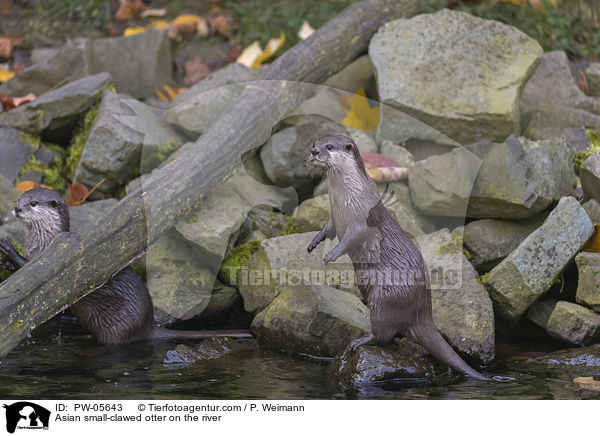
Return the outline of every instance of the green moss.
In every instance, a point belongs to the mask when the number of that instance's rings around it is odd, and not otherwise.
[[[192,215],[188,217],[187,222],[189,224],[193,224],[198,222],[199,221],[199,217],[196,215]]]
[[[18,320],[13,326],[14,330],[18,330],[22,325],[24,322],[24,320],[20,319],[22,320]]]
[[[579,174],[582,164],[593,154],[600,151],[600,132],[596,131],[588,130],[586,132],[589,138],[591,143],[590,147],[586,150],[576,153],[573,159],[574,167],[576,174]]]
[[[35,150],[38,150],[41,143],[40,137],[36,136],[30,134],[25,132],[21,132],[20,135],[20,141],[25,144],[32,146]]]
[[[42,182],[44,184],[51,187],[60,192],[64,192],[66,189],[66,180],[63,173],[63,160],[59,158],[55,158],[52,164],[49,164],[38,161],[34,155],[31,155],[27,162],[23,166],[19,174],[22,175],[31,172],[40,172],[44,174]],[[17,185],[20,181],[19,177],[15,182]]]
[[[261,242],[256,240],[253,240],[243,245],[236,247],[231,253],[223,262],[219,271],[219,278],[224,282],[230,285],[235,285],[236,287],[239,280],[239,270],[258,249],[259,249]],[[232,283],[231,278],[231,274],[232,270],[235,271],[235,283]]]
[[[448,242],[440,246],[436,252],[439,254],[449,254],[461,251],[467,259],[471,259],[471,255],[465,247],[464,248],[462,234],[458,232],[453,232],[451,236],[451,241]]]
[[[483,285],[485,285],[487,279],[489,275],[489,272],[486,273],[478,277],[478,281]]]
[[[295,219],[289,215],[288,220],[288,221],[283,231],[280,235],[281,236],[289,235],[291,234],[300,233],[300,228],[297,223]]]

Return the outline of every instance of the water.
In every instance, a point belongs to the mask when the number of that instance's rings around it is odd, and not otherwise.
[[[234,351],[219,358],[195,364],[168,363],[167,353],[183,341],[170,341],[112,346],[101,345],[89,338],[82,336],[83,332],[69,319],[64,317],[54,319],[37,329],[30,338],[25,340],[0,363],[0,398],[13,399],[269,399],[372,399],[379,398],[402,399],[568,399],[599,398],[600,392],[573,389],[572,380],[576,374],[569,370],[549,369],[546,374],[537,369],[531,373],[520,371],[510,364],[496,364],[488,369],[487,374],[515,378],[505,382],[483,382],[461,378],[445,385],[427,384],[424,380],[398,381],[354,387],[343,386],[327,373],[327,362],[288,356],[282,353],[259,348],[254,340],[234,341]]]

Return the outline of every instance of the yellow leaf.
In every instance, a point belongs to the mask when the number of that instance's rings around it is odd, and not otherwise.
[[[379,123],[380,115],[380,110],[379,106],[374,107],[370,107],[368,99],[366,97],[365,92],[362,86],[352,97],[343,96],[339,96],[338,99],[343,107],[346,109],[347,116],[341,121],[344,125],[355,128],[368,131],[375,131]]]
[[[124,36],[129,36],[140,33],[144,32],[146,29],[145,27],[141,26],[136,26],[134,27],[126,28],[124,32]]]
[[[161,20],[153,20],[149,25],[149,27],[156,29],[168,29],[170,25],[171,24],[167,21]]]
[[[155,92],[158,97],[161,101],[170,101],[167,95],[160,90],[158,89],[156,89]]]
[[[241,53],[237,59],[236,62],[244,65],[249,68],[251,68],[255,60],[260,56],[263,51],[258,41],[254,41],[254,42],[245,48]]]
[[[254,70],[255,69],[259,68],[262,64],[264,62],[274,55],[274,54],[285,42],[285,35],[282,31],[279,38],[273,38],[269,40],[264,50],[253,62],[251,66]]]
[[[303,40],[306,39],[312,35],[315,31],[315,29],[305,20],[302,25],[297,34],[298,37]]]
[[[174,100],[177,96],[189,88],[174,88],[168,85],[163,85],[163,90],[157,89],[156,88],[155,92],[160,100],[165,101],[170,101]]]
[[[12,72],[2,69],[0,69],[0,82],[5,82],[12,78],[15,74],[16,73]]]

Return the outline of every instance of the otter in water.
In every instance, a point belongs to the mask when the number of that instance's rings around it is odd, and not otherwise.
[[[94,335],[99,342],[115,344],[158,338],[176,338],[199,339],[215,337],[230,337],[241,338],[252,337],[248,331],[185,331],[171,330],[155,327],[153,321],[153,306],[148,290],[139,275],[130,267],[125,267],[117,273],[102,286],[73,304],[71,308],[80,323]],[[71,231],[68,208],[63,198],[55,191],[44,188],[36,188],[25,192],[21,195],[14,210],[14,215],[26,225],[24,253],[25,257],[20,256],[15,247],[8,241],[0,239],[0,253],[18,269],[34,256],[44,250],[59,233]]]
[[[425,262],[418,248],[384,207],[375,183],[367,174],[359,152],[355,144],[350,138],[340,135],[329,135],[319,139],[311,150],[308,160],[313,165],[326,171],[329,181],[329,194],[331,209],[329,220],[307,248],[309,253],[326,238],[333,239],[336,235],[340,242],[323,259],[324,263],[332,262],[347,253],[353,262],[359,289],[370,310],[371,334],[350,343],[352,351],[362,345],[385,345],[397,336],[404,336],[420,344],[431,354],[455,370],[477,379],[488,380],[464,362],[443,338],[435,326],[432,315],[431,294]]]

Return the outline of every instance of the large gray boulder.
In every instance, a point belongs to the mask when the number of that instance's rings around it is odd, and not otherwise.
[[[563,135],[565,129],[582,127],[600,129],[600,116],[582,109],[560,106],[545,106],[531,112],[524,117],[529,120],[522,135],[531,139],[552,139]]]
[[[330,364],[328,369],[331,375],[337,378],[344,384],[351,386],[358,386],[370,383],[379,383],[387,381],[407,379],[413,382],[417,379],[430,380],[445,380],[454,374],[451,369],[430,355],[419,344],[396,338],[384,347],[376,346],[363,346],[354,352],[344,351],[336,356]]]
[[[585,160],[583,164],[581,165],[580,174],[581,185],[583,190],[584,196],[588,199],[600,199],[600,151],[598,151]]]
[[[206,132],[218,118],[239,96],[246,87],[246,83],[254,78],[253,71],[238,63],[231,63],[196,84],[175,98],[172,105],[165,113],[165,119],[181,127],[197,136]]]
[[[434,323],[450,344],[461,353],[488,364],[495,357],[495,344],[494,315],[490,299],[482,284],[478,280],[479,276],[466,258],[462,250],[462,228],[450,233],[446,228],[431,234],[417,237],[416,242],[426,262],[430,277]]]
[[[244,302],[244,307],[247,312],[256,313],[269,305],[282,291],[284,285],[314,284],[318,283],[352,293],[356,295],[360,295],[355,283],[354,268],[348,255],[344,255],[335,262],[324,265],[322,258],[336,243],[332,241],[324,241],[311,253],[307,253],[307,248],[317,232],[309,232],[281,236],[261,241],[255,253],[242,266],[242,273],[237,285]]]
[[[464,244],[471,256],[470,261],[473,266],[479,271],[486,271],[492,268],[503,259],[507,256],[530,234],[541,225],[546,216],[544,213],[524,220],[511,220],[485,219],[472,221],[465,226],[464,231]]]
[[[135,98],[147,98],[155,95],[155,90],[160,88],[164,85],[173,85],[172,70],[172,59],[170,42],[166,30],[150,30],[129,36],[97,39],[93,40],[93,47],[89,68],[92,73],[101,72],[109,72],[113,79],[113,84],[118,92],[130,95]]]
[[[600,62],[592,62],[585,70],[585,74],[587,82],[590,95],[597,97],[600,97]]]
[[[548,300],[533,305],[528,314],[529,319],[547,330],[549,335],[555,338],[574,345],[589,345],[597,342],[600,338],[600,316],[589,309],[574,303],[563,301]]]
[[[591,308],[600,314],[600,253],[592,252],[582,252],[576,256],[575,260],[577,265],[578,273],[578,282],[576,296],[576,301]]]
[[[359,298],[349,293],[316,283],[303,283],[295,285],[289,284],[281,286],[280,294],[263,310],[256,315],[251,326],[256,333],[261,344],[277,349],[284,349],[288,352],[307,354],[316,356],[333,357],[347,346],[353,340],[368,333],[370,329],[369,311]]]
[[[23,96],[31,92],[39,96],[60,84],[65,84],[93,73],[89,69],[89,61],[92,49],[91,39],[77,39],[60,48],[40,49],[33,49],[31,57],[32,65],[0,86],[0,92],[16,96]]]
[[[544,53],[543,58],[526,84],[521,94],[520,107],[522,113],[526,114],[531,111],[545,107],[568,107],[577,108],[600,114],[600,99],[585,95],[578,86],[572,74],[567,56],[563,50]]]
[[[518,101],[520,90],[532,73],[542,54],[542,49],[538,43],[519,30],[496,21],[485,20],[465,13],[445,9],[433,14],[421,14],[409,19],[401,19],[384,24],[371,40],[369,51],[374,67],[380,98],[383,103],[401,110],[438,130],[461,144],[482,140],[499,141],[514,133],[519,133],[519,114]]]
[[[476,218],[524,218],[532,216],[541,211],[564,196],[573,194],[576,186],[576,178],[572,165],[573,152],[562,138],[537,142],[511,136],[503,143],[480,142],[444,155],[434,156],[416,163],[409,170],[409,183],[414,204],[425,213],[435,215],[466,216]]]
[[[79,117],[89,109],[111,81],[111,76],[107,73],[102,73],[92,76],[88,76],[48,92],[31,102],[0,114],[0,126],[14,127],[35,135],[44,134],[64,135],[70,133]]]
[[[134,100],[127,96],[106,91],[91,128],[75,174],[75,181],[91,187],[96,185],[100,180],[104,179],[103,183],[97,187],[97,192],[108,196],[114,194],[121,187],[141,171],[146,173],[165,159],[185,142],[185,138],[165,121],[154,113],[152,108]]]
[[[594,199],[590,199],[590,200],[584,203],[583,206],[591,220],[595,224],[600,224],[600,202]]]
[[[519,360],[509,363],[510,368],[522,373],[531,373],[546,377],[550,376],[558,378],[562,380],[566,377],[596,376],[600,371],[600,344],[579,348],[571,348],[557,351],[525,360]],[[597,393],[593,392],[593,396],[597,397]]]
[[[35,138],[23,133],[16,129],[8,127],[0,127],[0,173],[10,182],[14,182],[19,173],[20,169],[39,146],[39,139],[35,142]]]
[[[300,231],[303,232],[320,231],[328,221],[331,208],[328,194],[323,194],[308,199],[299,204],[295,209],[293,213],[293,217]]]
[[[531,304],[542,297],[551,286],[564,268],[584,245],[593,232],[593,226],[587,214],[574,197],[563,197],[541,226],[531,234],[507,257],[490,272],[486,278],[485,283],[494,305],[495,313],[512,324],[516,324]]]

